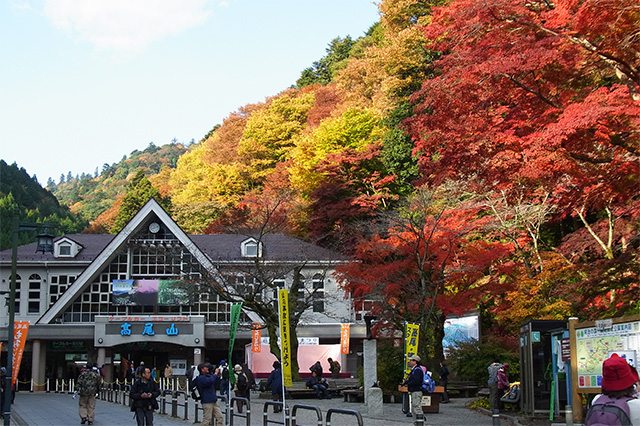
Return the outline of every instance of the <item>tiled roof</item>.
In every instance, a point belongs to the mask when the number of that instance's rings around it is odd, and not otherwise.
[[[277,261],[298,261],[305,260],[332,261],[346,260],[346,258],[338,253],[323,248],[282,234],[269,234],[263,236],[263,259]],[[54,238],[54,242],[66,237],[84,247],[75,258],[57,258],[51,253],[36,253],[36,242],[18,247],[18,258],[20,262],[37,261],[57,261],[92,262],[99,254],[113,239],[116,235],[94,234],[72,234]],[[241,243],[251,236],[232,234],[216,234],[214,235],[189,235],[189,237],[203,253],[207,254],[213,261],[220,260],[230,261],[248,259],[241,256]],[[0,261],[11,261],[11,249],[0,251]]]

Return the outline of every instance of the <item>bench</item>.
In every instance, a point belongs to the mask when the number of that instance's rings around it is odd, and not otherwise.
[[[473,397],[477,396],[479,390],[479,386],[472,382],[450,382],[447,387],[447,392],[449,396],[457,396],[466,398]]]
[[[347,389],[349,390],[344,390],[343,389],[342,394],[344,398],[344,402],[363,402],[364,400],[364,392],[363,390],[351,389]]]

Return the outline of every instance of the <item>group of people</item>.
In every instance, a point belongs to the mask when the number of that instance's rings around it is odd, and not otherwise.
[[[508,363],[501,363],[496,360],[489,365],[488,370],[489,378],[487,383],[488,383],[490,393],[489,398],[490,408],[492,412],[503,408],[502,402],[500,400],[501,396],[508,392],[510,387],[510,383],[508,377],[508,372],[510,367]]]

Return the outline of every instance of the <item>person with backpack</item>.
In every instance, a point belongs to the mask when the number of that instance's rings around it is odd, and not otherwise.
[[[491,412],[492,411],[499,409],[499,399],[500,397],[498,389],[498,371],[502,366],[501,362],[495,361],[489,365],[488,370],[489,375],[488,384],[490,392],[489,400]]]
[[[332,375],[332,378],[335,379],[339,378],[339,374],[341,370],[341,366],[339,362],[338,361],[334,361],[332,358],[328,358],[327,360],[329,364],[329,368]]]
[[[97,371],[93,369],[93,362],[87,362],[85,370],[80,375],[78,379],[76,388],[79,396],[79,415],[81,419],[81,424],[87,423],[92,426],[95,417],[96,395],[99,391],[102,379]]]
[[[221,379],[219,383],[219,387],[220,395],[226,395],[229,399],[229,369],[226,360],[222,360],[218,368],[220,369]]]
[[[244,372],[242,366],[237,363],[234,367],[234,373],[236,381],[234,388],[236,397],[248,398],[249,388],[249,381],[247,376]],[[237,412],[242,414],[243,401],[237,399]]]
[[[615,354],[603,362],[603,371],[601,385],[602,393],[594,398],[592,405],[586,415],[585,426],[610,425],[623,425],[640,426],[640,400],[634,396],[635,388],[638,384],[639,379],[637,370],[627,363],[625,359]]]
[[[410,395],[411,401],[411,414],[407,414],[407,416],[413,416],[414,421],[414,425],[418,425],[418,420],[417,416],[422,413],[421,403],[423,394],[423,387],[424,377],[426,374],[421,367],[421,358],[417,355],[412,355],[409,359],[409,365],[411,369],[409,375],[402,385],[407,387],[407,390]]]

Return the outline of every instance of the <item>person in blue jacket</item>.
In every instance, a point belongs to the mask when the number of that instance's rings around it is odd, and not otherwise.
[[[200,374],[194,380],[201,396],[201,401],[203,409],[203,416],[202,425],[210,425],[213,415],[216,419],[216,424],[221,425],[225,424],[221,411],[217,403],[216,389],[218,389],[220,380],[220,370],[216,368],[212,375],[213,366],[208,363],[203,363],[198,365],[198,370]]]
[[[274,361],[273,365],[273,369],[268,379],[266,386],[267,388],[271,387],[272,397],[274,401],[283,401],[283,395],[282,378],[281,365],[279,361]],[[282,412],[282,407],[274,407],[274,413]]]
[[[422,385],[424,378],[424,372],[421,367],[421,358],[417,355],[412,355],[409,359],[409,364],[411,371],[408,377],[402,384],[407,387],[408,392],[411,397],[411,403],[412,415],[414,419],[414,424],[418,424],[417,416],[422,413],[421,403],[422,397]]]

